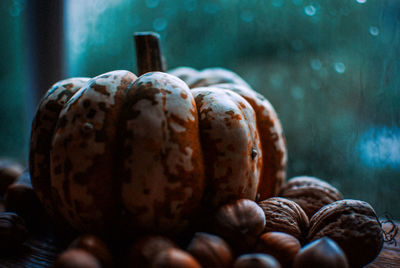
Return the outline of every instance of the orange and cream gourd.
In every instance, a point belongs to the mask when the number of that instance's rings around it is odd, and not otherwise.
[[[30,154],[30,171],[34,188],[47,211],[54,217],[66,222],[77,230],[101,233],[119,234],[145,230],[156,230],[160,232],[178,231],[188,225],[189,221],[195,219],[200,210],[210,209],[239,198],[263,199],[277,194],[285,178],[286,149],[281,126],[274,109],[266,99],[254,91],[238,75],[223,69],[210,69],[200,72],[190,69],[190,76],[182,69],[173,70],[170,74],[163,72],[148,72],[139,77],[128,71],[114,71],[91,78],[73,78],[57,82],[46,94],[40,104],[32,126]]]

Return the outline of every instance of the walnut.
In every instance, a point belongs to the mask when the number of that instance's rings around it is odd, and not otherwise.
[[[304,241],[306,235],[308,230],[309,224],[309,220],[307,216],[300,206],[295,202],[285,198],[278,197],[274,197],[262,201],[258,203],[265,213],[266,221],[264,232],[274,232],[274,231],[287,233],[297,238],[300,242]]]
[[[379,221],[372,207],[367,202],[349,199],[345,199],[334,202],[323,207],[311,218],[309,233],[307,239],[311,241],[327,236],[336,242],[345,253],[351,267],[361,267],[373,261],[379,253],[383,245],[383,232]]]
[[[324,181],[314,177],[306,176],[298,176],[300,177],[295,177],[289,180],[286,185],[282,189],[280,195],[282,197],[284,197],[294,201],[300,205],[307,215],[310,218],[323,206],[338,200],[344,199],[340,191],[328,183]]]

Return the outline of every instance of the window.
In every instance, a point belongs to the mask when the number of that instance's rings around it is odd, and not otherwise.
[[[280,116],[287,140],[289,156],[288,177],[306,174],[326,179],[341,189],[346,197],[364,200],[372,204],[380,215],[389,212],[399,219],[400,208],[398,196],[400,191],[400,55],[399,46],[400,2],[395,0],[376,1],[368,0],[340,0],[336,1],[310,0],[220,0],[216,1],[184,0],[109,1],[103,0],[65,0],[65,55],[66,76],[93,76],[112,70],[121,69],[136,70],[132,34],[137,31],[155,31],[160,33],[168,67],[189,66],[201,69],[212,66],[219,66],[234,70],[271,101]],[[29,118],[25,107],[28,94],[23,78],[28,71],[23,68],[26,55],[20,53],[24,39],[21,15],[24,11],[24,1],[2,1],[2,43],[0,116],[1,132],[0,146],[1,154],[26,159]]]

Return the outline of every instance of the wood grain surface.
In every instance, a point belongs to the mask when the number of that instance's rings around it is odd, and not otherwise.
[[[14,252],[10,255],[6,256],[0,256],[0,267],[10,268],[17,267],[15,268],[24,267],[33,268],[46,267],[50,267],[59,253],[65,248],[65,245],[58,245],[54,239],[54,235],[50,227],[49,232],[44,232],[32,236],[24,243],[22,248],[18,252]],[[375,268],[379,267],[390,268],[400,267],[400,234],[398,233],[394,241],[390,243],[385,242],[384,247],[378,257],[374,261],[374,262],[365,267],[371,268]],[[393,226],[385,222],[383,225],[384,230],[388,231]],[[399,226],[399,222],[395,223]]]

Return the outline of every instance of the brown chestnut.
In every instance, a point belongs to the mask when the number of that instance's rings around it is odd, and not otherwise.
[[[81,249],[68,249],[59,255],[53,265],[53,268],[101,268],[101,265],[99,261],[91,254],[85,250]]]
[[[300,249],[301,245],[297,238],[293,236],[286,233],[280,232],[268,232],[261,235],[258,241],[256,248],[257,252],[263,253],[271,255],[277,259],[283,267],[291,267],[292,264],[296,255]]]
[[[272,256],[267,254],[259,253],[254,253],[252,254],[245,254],[238,257],[233,266],[233,268],[281,268],[281,266],[277,260]]]
[[[227,204],[219,208],[216,214],[215,221],[215,232],[227,241],[232,245],[237,252],[245,252],[252,249],[257,241],[259,235],[263,232],[265,225],[265,215],[260,206],[258,206],[256,202],[248,199],[240,199],[232,203]]]
[[[112,267],[112,256],[106,244],[98,237],[94,235],[88,234],[84,234],[75,239],[70,245],[69,248],[73,248],[86,250],[98,259],[103,267],[105,268]]]
[[[215,235],[211,234],[198,232],[194,236],[187,247],[187,251],[192,254],[203,267],[228,267],[232,264],[233,258],[232,250],[228,244],[221,238]]]
[[[29,227],[34,226],[39,220],[43,215],[43,209],[39,200],[35,192],[31,186],[26,184],[20,183],[14,183],[9,186],[5,195],[4,200],[7,211],[14,212],[21,216],[25,221]]]
[[[0,195],[4,195],[9,185],[10,185],[16,181],[17,181],[18,177],[20,177],[24,170],[23,166],[18,163],[11,160],[1,159],[0,160]]]
[[[349,267],[346,256],[340,247],[331,239],[327,237],[323,237],[310,243],[305,246],[300,250],[295,258],[293,268],[301,268],[305,267],[312,268],[318,268],[322,267],[327,268],[347,268]]]
[[[150,267],[157,268],[161,267],[166,268],[201,268],[201,266],[194,257],[187,252],[177,248],[170,248],[163,250],[156,255],[154,261],[152,261]]]
[[[164,250],[171,248],[176,248],[177,246],[173,241],[166,237],[158,235],[148,235],[141,238],[134,243],[131,247],[129,251],[128,261],[132,266],[137,267],[149,267],[154,260],[157,254]]]

